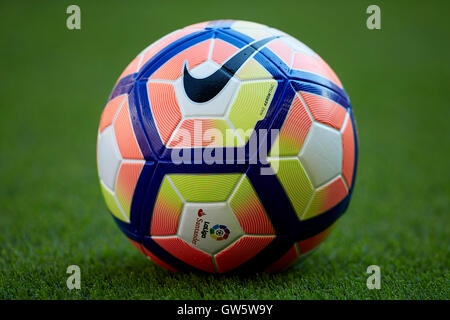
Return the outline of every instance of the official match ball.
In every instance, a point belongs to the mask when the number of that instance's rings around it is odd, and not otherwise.
[[[324,240],[337,220],[347,209],[353,191],[357,162],[357,137],[354,118],[349,98],[337,76],[324,60],[302,42],[278,30],[263,25],[244,21],[220,20],[197,24],[172,32],[144,49],[126,68],[117,81],[102,112],[97,137],[97,163],[102,193],[115,222],[134,246],[155,263],[171,271],[202,271],[210,273],[276,271],[285,269],[310,253]]]

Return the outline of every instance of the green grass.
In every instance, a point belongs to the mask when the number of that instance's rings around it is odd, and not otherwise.
[[[77,1],[82,10],[82,31],[68,31],[65,26],[67,1],[11,2],[0,4],[0,68],[2,76],[0,82],[1,111],[0,124],[0,298],[63,299],[143,298],[150,299],[194,298],[269,299],[443,299],[449,298],[449,238],[449,177],[450,136],[448,131],[450,68],[448,53],[450,48],[448,23],[442,14],[450,10],[449,2],[378,2],[382,11],[382,30],[370,32],[365,26],[367,1],[337,2],[293,1],[259,1],[252,4],[242,1],[181,1],[175,5],[170,1],[152,1],[143,3]],[[246,19],[271,25],[296,36],[317,51],[337,72],[351,97],[358,126],[360,142],[360,160],[356,187],[350,207],[326,242],[301,266],[276,275],[258,274],[250,276],[208,276],[196,274],[172,274],[153,265],[131,246],[115,225],[104,204],[97,179],[95,152],[97,126],[102,107],[117,77],[129,61],[148,44],[170,31],[195,22],[220,18]],[[72,264],[80,265],[82,273],[82,290],[69,291],[66,287],[66,267]],[[381,266],[382,282],[380,290],[367,290],[365,269],[372,264]]]

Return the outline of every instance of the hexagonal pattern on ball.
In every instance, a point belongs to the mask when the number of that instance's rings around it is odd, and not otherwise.
[[[340,132],[328,126],[315,122],[312,125],[305,142],[300,152],[299,157],[312,183],[316,188],[331,180],[333,178],[342,172],[342,157],[343,153],[342,148],[342,141]]]
[[[111,190],[115,190],[115,183],[117,175],[121,160],[121,156],[115,139],[114,130],[112,126],[105,129],[99,136],[97,144],[97,156],[99,175],[102,182]]]

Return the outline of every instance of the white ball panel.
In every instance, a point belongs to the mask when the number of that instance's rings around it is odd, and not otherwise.
[[[311,127],[305,142],[300,152],[299,157],[313,185],[317,188],[341,173],[342,169],[343,150],[342,149],[342,140],[340,132],[326,125],[314,122]]]
[[[114,131],[112,126],[109,126],[101,133],[98,139],[97,148],[97,164],[100,178],[104,183],[110,190],[115,190],[115,183],[121,160],[121,156],[115,139]]]
[[[208,253],[215,254],[243,235],[243,231],[233,215],[233,213],[227,203],[223,202],[215,203],[186,203],[183,210],[178,231],[178,236],[191,245]],[[227,239],[217,240],[210,236],[210,229],[216,225],[224,225],[230,232]]]
[[[231,78],[224,88],[214,98],[207,102],[203,103],[196,103],[189,99],[185,92],[183,81],[183,77],[181,77],[175,81],[174,86],[176,96],[181,112],[184,117],[205,117],[209,116],[219,117],[224,116],[232,100],[239,88],[240,82],[234,78]],[[190,71],[193,76],[197,78],[204,78],[210,75],[219,69],[221,67],[211,61],[207,61],[197,66]]]

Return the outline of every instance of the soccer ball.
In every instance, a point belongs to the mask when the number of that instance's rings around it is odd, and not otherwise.
[[[147,47],[129,64],[120,76],[101,115],[97,141],[97,163],[102,193],[116,223],[135,246],[155,263],[172,271],[202,271],[214,273],[253,271],[279,271],[293,264],[318,246],[348,207],[354,184],[357,161],[357,135],[350,101],[339,79],[325,61],[303,43],[278,30],[252,22],[221,20],[196,24],[169,34]]]

